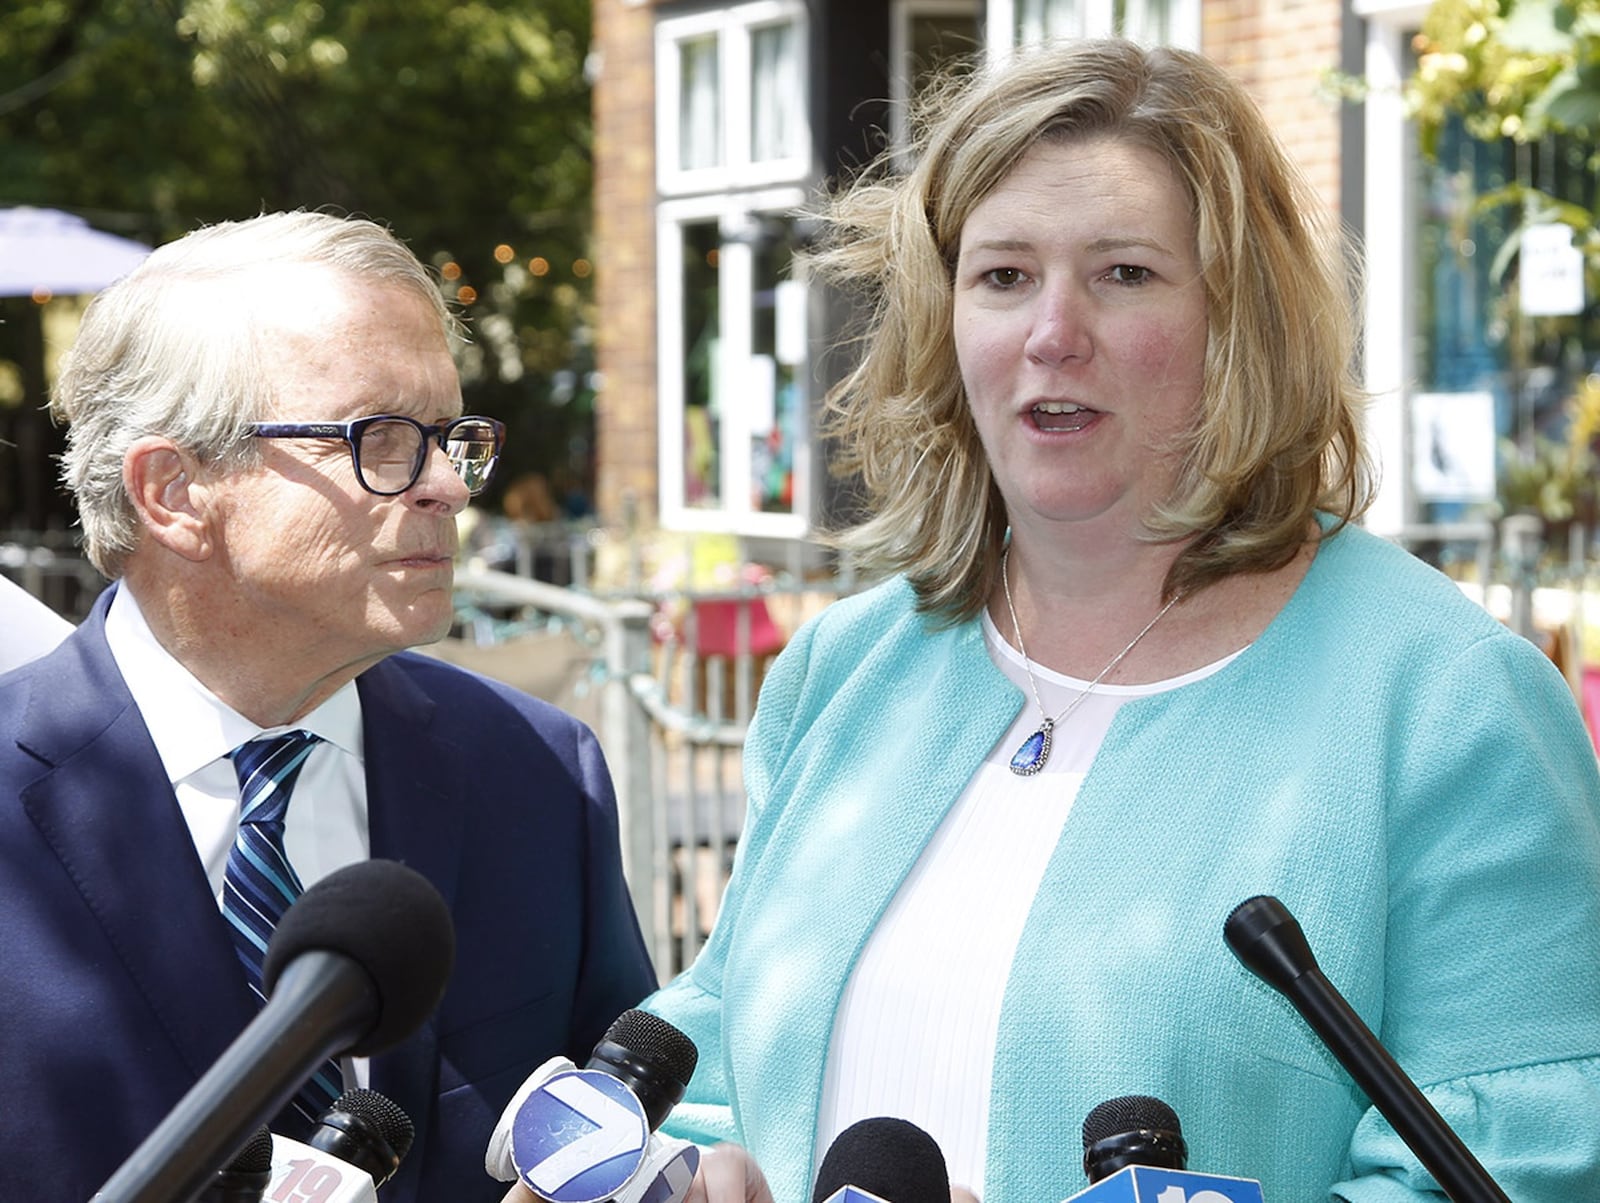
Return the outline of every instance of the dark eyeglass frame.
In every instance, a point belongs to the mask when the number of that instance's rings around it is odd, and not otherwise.
[[[252,437],[282,439],[342,439],[347,445],[357,480],[363,489],[378,496],[397,496],[414,487],[424,468],[430,441],[436,443],[460,476],[461,468],[448,454],[449,433],[464,424],[486,425],[491,429],[494,441],[493,454],[489,457],[477,487],[462,477],[472,495],[480,493],[488,484],[504,445],[505,425],[498,420],[480,415],[467,415],[439,424],[425,424],[409,416],[392,414],[376,414],[344,422],[291,423],[263,422],[249,424],[248,431]],[[419,434],[418,448],[406,485],[396,489],[379,489],[368,483],[360,461],[360,441],[367,429],[380,422],[400,422],[412,426]]]

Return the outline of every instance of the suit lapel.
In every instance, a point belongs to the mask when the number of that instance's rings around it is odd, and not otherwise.
[[[402,664],[392,657],[357,678],[362,706],[371,856],[400,861],[427,877],[453,911],[463,848],[460,766],[472,763],[468,749],[446,745],[433,723],[435,704],[416,684]],[[411,1036],[371,1061],[371,1085],[398,1103],[413,1120],[419,1135],[428,1130],[437,1093],[438,1014]],[[403,1161],[388,1191],[400,1199],[410,1197],[421,1169],[420,1159]]]
[[[147,1002],[178,1055],[194,1075],[203,1074],[256,1012],[216,904],[160,758],[104,640],[104,617],[110,594],[108,589],[87,621],[41,664],[17,740],[45,764],[44,772],[20,791],[21,803],[115,950],[127,976]]]

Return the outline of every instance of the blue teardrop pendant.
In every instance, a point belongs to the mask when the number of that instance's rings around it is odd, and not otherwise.
[[[1050,753],[1054,720],[1046,717],[1039,728],[1021,745],[1011,759],[1009,766],[1012,772],[1021,776],[1030,776],[1038,773],[1044,765]]]

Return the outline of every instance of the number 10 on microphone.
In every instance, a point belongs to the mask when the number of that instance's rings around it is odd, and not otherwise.
[[[1066,1203],[1264,1203],[1259,1182],[1252,1180],[1140,1166],[1128,1166],[1070,1198]]]

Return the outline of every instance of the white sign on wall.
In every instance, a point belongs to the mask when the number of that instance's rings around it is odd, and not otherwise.
[[[1560,316],[1580,313],[1584,308],[1584,256],[1580,249],[1572,245],[1572,228],[1563,222],[1528,226],[1523,232],[1520,247],[1519,302],[1522,313],[1532,316]]]
[[[1416,498],[1425,501],[1488,501],[1494,499],[1496,486],[1494,401],[1490,392],[1417,394],[1411,398],[1412,477]]]

